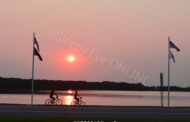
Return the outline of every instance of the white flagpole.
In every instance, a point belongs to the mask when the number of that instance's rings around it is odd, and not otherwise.
[[[170,37],[168,37],[168,107],[170,107]]]
[[[33,51],[32,64],[32,82],[31,95],[31,105],[33,105],[33,101],[34,87],[34,41],[35,33],[33,33]]]

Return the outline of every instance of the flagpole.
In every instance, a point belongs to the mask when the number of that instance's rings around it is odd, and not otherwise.
[[[170,107],[170,37],[168,37],[168,107]]]
[[[33,101],[34,87],[34,41],[35,33],[33,33],[33,50],[32,63],[32,82],[31,95],[31,105],[33,105]]]

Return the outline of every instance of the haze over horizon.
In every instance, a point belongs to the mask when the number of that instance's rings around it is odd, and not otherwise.
[[[189,63],[190,59],[190,50],[189,45],[190,33],[190,11],[190,0],[130,0],[106,0],[96,1],[84,0],[80,1],[74,0],[32,0],[34,1],[18,0],[14,1],[10,0],[0,0],[0,39],[1,43],[0,48],[0,77],[6,77],[31,78],[32,66],[32,54],[33,32],[35,32],[40,48],[40,53],[44,60],[42,63],[35,56],[35,79],[66,80],[107,81],[111,81],[135,83],[141,82],[146,85],[159,85],[159,73],[164,71],[164,79],[165,85],[167,85],[168,51],[168,36],[170,36],[172,41],[182,50],[179,53],[172,49],[176,61],[175,65],[171,60],[171,85],[186,87],[190,87],[190,67]],[[66,60],[69,55],[72,55],[77,59],[71,63]],[[136,75],[142,75],[140,81]]]

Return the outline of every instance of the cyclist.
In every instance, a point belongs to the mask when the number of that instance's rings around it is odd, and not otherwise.
[[[77,104],[79,104],[80,95],[79,97],[78,92],[76,89],[74,96],[74,100],[75,99]]]
[[[54,94],[54,90],[52,90],[50,94],[50,97],[53,101],[54,102],[56,98],[54,96],[55,92]]]

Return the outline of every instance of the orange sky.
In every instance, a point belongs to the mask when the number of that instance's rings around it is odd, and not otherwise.
[[[5,77],[10,77],[31,78],[32,54],[32,40],[33,32],[36,32],[36,36],[40,46],[40,52],[44,60],[43,62],[39,62],[35,56],[35,79],[80,80],[97,81],[108,80],[121,82],[131,82],[133,83],[142,82],[147,85],[159,85],[159,73],[163,70],[165,77],[165,83],[167,78],[167,39],[170,34],[172,41],[183,50],[179,53],[173,50],[176,60],[175,65],[171,63],[171,77],[172,85],[185,86],[190,86],[189,76],[190,68],[189,62],[190,60],[189,45],[190,33],[190,11],[190,0],[101,0],[97,1],[83,0],[35,0],[31,1],[21,0],[0,0],[0,43],[0,76]],[[72,63],[68,63],[66,59],[69,54],[76,55],[76,61]],[[144,78],[139,81],[138,74]]]

